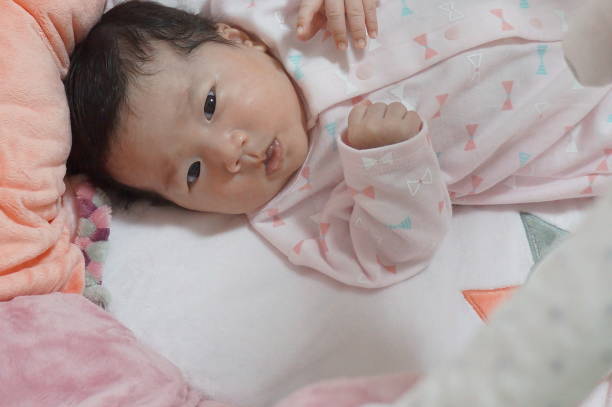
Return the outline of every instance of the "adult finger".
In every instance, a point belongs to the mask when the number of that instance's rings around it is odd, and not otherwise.
[[[327,20],[327,27],[333,36],[335,40],[337,47],[342,50],[347,50],[347,45],[346,26],[345,15],[344,0],[325,0],[325,13]]]
[[[347,17],[350,34],[358,48],[365,48],[367,37],[364,10],[362,0],[345,0],[346,15]]]
[[[299,7],[297,23],[297,29],[298,37],[304,40],[308,39],[312,37],[316,32],[315,30],[313,34],[313,20],[317,14],[321,11],[323,4],[323,0],[302,0]],[[310,37],[306,38],[308,34]]]
[[[311,24],[303,30],[301,35],[298,35],[298,38],[304,41],[310,40],[313,37],[323,28],[326,26],[326,19],[323,12],[316,12],[311,20]]]
[[[365,17],[365,22],[370,38],[376,38],[378,34],[377,11],[377,0],[363,0],[363,5]]]

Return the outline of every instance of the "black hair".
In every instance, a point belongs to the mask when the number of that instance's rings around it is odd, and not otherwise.
[[[186,56],[201,45],[210,42],[233,45],[231,41],[225,39],[218,34],[215,22],[211,19],[149,1],[133,0],[117,6],[103,15],[101,19],[92,29],[84,41],[78,45],[72,55],[69,71],[65,81],[65,87],[69,104],[72,133],[72,147],[67,164],[68,174],[85,174],[98,186],[107,190],[116,200],[125,205],[140,199],[156,202],[166,201],[155,193],[132,188],[115,181],[106,169],[109,152],[120,118],[120,112],[127,107],[127,90],[137,77],[147,74],[143,67],[154,58],[153,42],[158,41],[166,42],[178,53]]]

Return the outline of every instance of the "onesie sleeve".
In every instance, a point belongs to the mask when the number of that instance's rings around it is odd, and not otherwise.
[[[384,287],[412,276],[425,269],[447,232],[452,209],[447,189],[442,176],[437,157],[432,148],[428,134],[428,126],[424,125],[422,131],[412,139],[392,145],[368,150],[356,150],[339,140],[338,145],[345,180],[334,189],[321,214],[321,239],[319,264],[310,264],[315,268],[346,284],[371,288]]]

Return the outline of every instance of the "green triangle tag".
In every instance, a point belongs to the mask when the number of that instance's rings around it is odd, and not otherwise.
[[[535,266],[550,250],[559,239],[569,234],[569,232],[543,220],[539,217],[529,213],[521,212],[520,214],[532,255]]]

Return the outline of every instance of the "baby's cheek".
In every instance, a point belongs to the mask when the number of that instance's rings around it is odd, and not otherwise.
[[[239,182],[231,182],[226,185],[221,196],[218,196],[218,204],[225,208],[229,209],[235,213],[245,213],[254,211],[267,203],[276,194],[277,190],[276,186],[252,180],[244,179]]]

